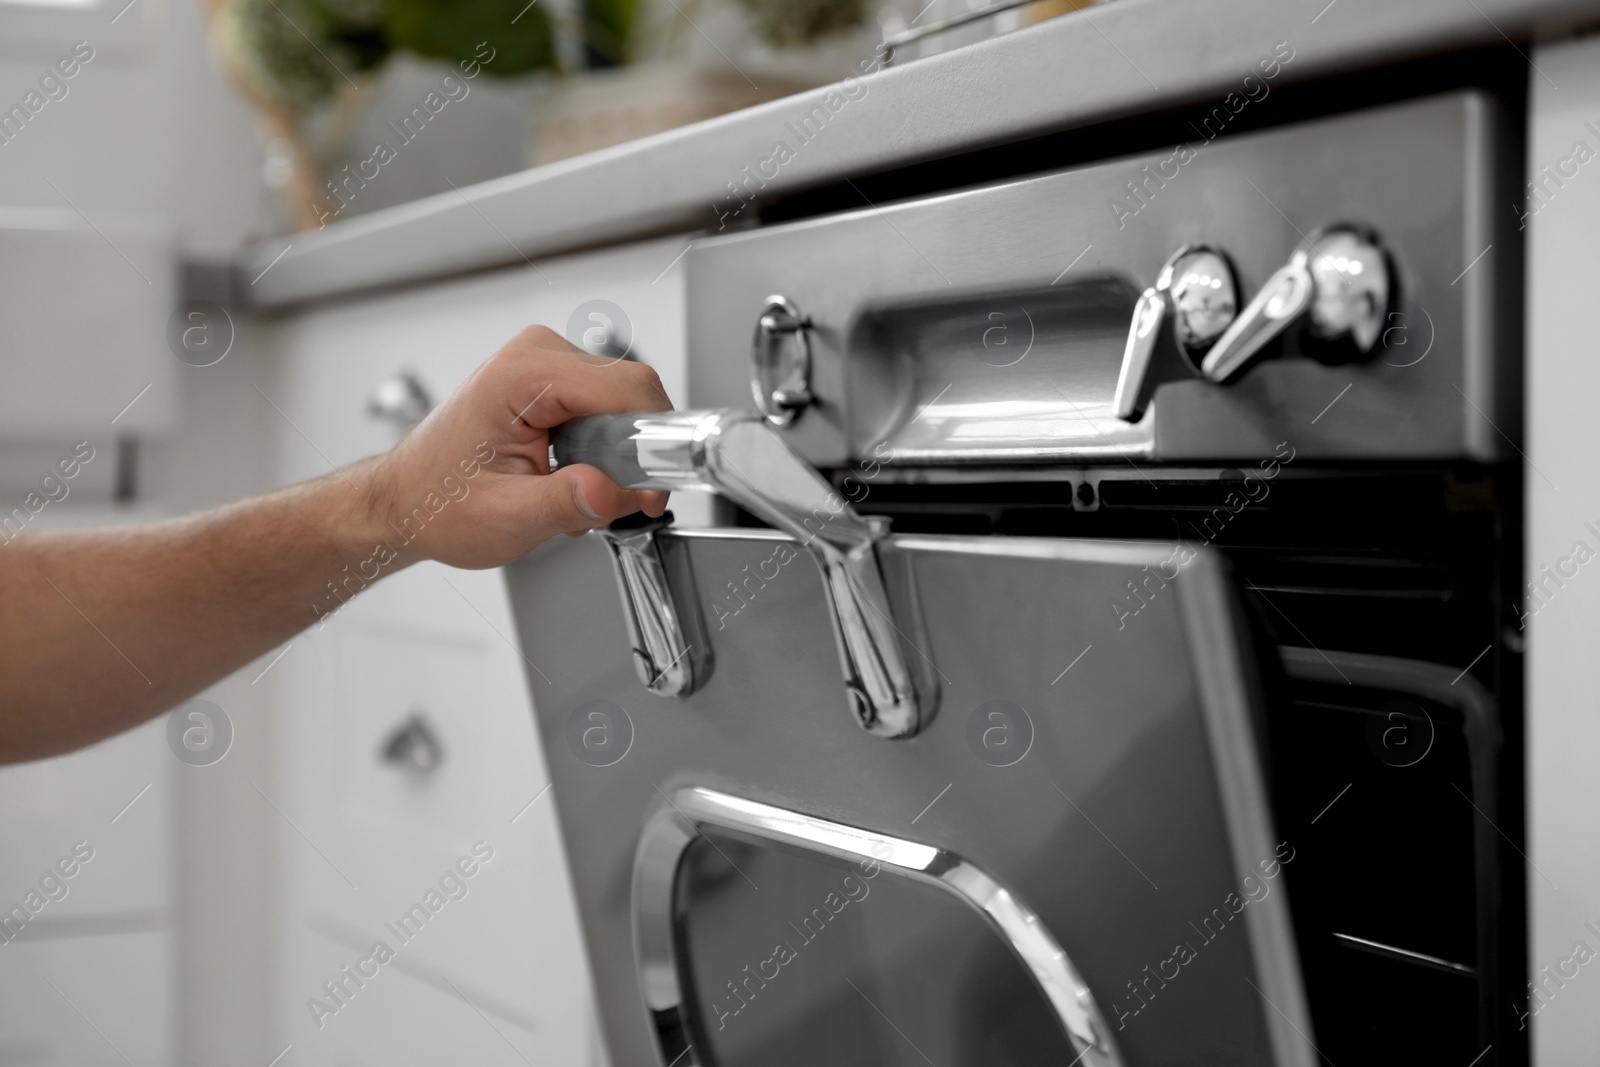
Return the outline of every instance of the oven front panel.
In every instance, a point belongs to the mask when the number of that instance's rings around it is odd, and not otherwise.
[[[901,461],[927,464],[1120,461],[1126,457],[1182,462],[1250,459],[1289,439],[1306,460],[1505,459],[1521,418],[1513,365],[1519,242],[1506,207],[1516,194],[1498,176],[1520,149],[1497,102],[1485,92],[1458,92],[1237,136],[1224,136],[1076,169],[955,193],[696,241],[686,257],[691,407],[750,406],[753,329],[769,296],[781,294],[808,323],[811,403],[785,432],[815,466],[838,467],[887,445]],[[1207,379],[1174,352],[1153,361],[1154,397],[1140,420],[1117,418],[1113,406],[1136,300],[1180,247],[1212,245],[1231,261],[1242,308],[1303,244],[1337,223],[1370,228],[1387,255],[1393,296],[1381,313],[1375,350],[1360,360],[1317,349],[1300,329],[1271,343],[1260,361],[1226,384]]]
[[[938,712],[914,738],[888,741],[865,733],[848,711],[819,568],[787,537],[756,530],[668,531],[674,601],[701,612],[710,673],[691,696],[670,700],[648,693],[637,676],[607,553],[596,537],[544,547],[507,572],[614,1063],[679,1063],[743,1062],[775,1040],[791,1055],[856,1048],[866,1064],[877,1046],[896,1041],[889,1003],[907,1004],[904,984],[920,974],[922,1013],[904,1024],[966,1057],[940,1067],[981,1062],[955,1035],[983,1033],[997,1011],[971,967],[1007,943],[978,917],[940,942],[938,916],[952,907],[880,874],[882,891],[848,914],[897,952],[807,951],[790,905],[837,874],[832,859],[697,815],[691,798],[712,793],[897,841],[901,853],[954,856],[1032,914],[1086,985],[1115,1058],[1084,1062],[1310,1064],[1314,1060],[1283,883],[1296,845],[1273,834],[1257,748],[1260,709],[1252,666],[1219,555],[1185,546],[1020,538],[890,537],[880,548],[907,656],[921,663]],[[660,834],[677,834],[670,945],[660,949],[645,888]],[[771,969],[775,941],[788,937],[810,975],[751,987],[733,961]],[[1036,1058],[1010,1062],[1057,1062],[1058,1040]],[[902,904],[874,924],[871,905]],[[915,880],[925,873],[910,860],[897,870]],[[841,1015],[822,1008],[866,999]]]

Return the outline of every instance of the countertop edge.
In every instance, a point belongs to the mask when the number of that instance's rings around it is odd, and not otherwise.
[[[771,158],[778,141],[797,142],[788,124],[831,101],[836,107],[824,129],[796,147],[761,192],[786,193],[870,172],[1226,94],[1282,41],[1296,51],[1284,81],[1303,81],[1344,69],[1505,40],[1524,40],[1600,16],[1600,0],[1342,0],[1287,3],[1283,0],[1118,0],[952,51],[868,74],[852,85],[848,100],[830,85],[618,146],[337,223],[325,230],[291,235],[243,248],[236,263],[248,303],[264,310],[537,259],[553,253],[669,232],[714,233],[721,214],[737,204],[728,187],[747,167]],[[538,212],[540,204],[561,204],[560,214]]]

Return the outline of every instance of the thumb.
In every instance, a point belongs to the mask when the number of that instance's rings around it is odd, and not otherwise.
[[[623,489],[597,468],[586,464],[573,464],[546,476],[526,477],[527,495],[524,506],[542,540],[560,533],[575,533],[605,526],[616,519],[641,509],[645,503],[642,493]]]

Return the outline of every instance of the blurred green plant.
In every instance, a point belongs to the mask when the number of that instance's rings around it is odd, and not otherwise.
[[[221,50],[252,96],[265,106],[303,117],[357,82],[361,74],[375,70],[397,51],[452,63],[474,60],[480,43],[486,42],[496,57],[482,69],[499,78],[558,67],[556,36],[544,4],[527,0],[207,0],[217,8],[215,30]],[[805,46],[860,25],[867,14],[867,0],[727,0],[746,13],[757,35],[776,48]],[[581,0],[574,34],[582,41],[585,67],[616,67],[634,61],[651,0]]]
[[[511,77],[557,65],[551,24],[541,6],[522,0],[226,0],[219,9],[216,30],[221,48],[253,96],[264,104],[303,116],[331,99],[361,74],[378,68],[395,51],[454,63],[473,60],[482,41],[494,49],[495,59],[481,68],[496,77]]]
[[[866,0],[736,0],[737,5],[749,15],[758,34],[771,45],[780,48],[810,45],[826,37],[853,29],[862,23],[866,15]]]
[[[493,62],[482,67],[490,75],[509,77],[556,66],[553,30],[542,6],[525,0],[387,0],[387,13],[383,22],[385,35],[395,48],[453,63],[472,60],[481,41],[496,50]]]
[[[586,65],[592,68],[620,66],[632,61],[645,8],[645,0],[584,0],[582,7],[583,17],[583,31]]]

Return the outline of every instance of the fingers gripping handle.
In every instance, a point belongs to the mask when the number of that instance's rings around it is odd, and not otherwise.
[[[822,567],[844,679],[852,708],[861,726],[879,737],[907,737],[924,725],[874,548],[883,528],[860,517],[787,441],[758,415],[734,411],[703,411],[586,416],[570,421],[555,432],[552,449],[558,466],[588,462],[628,489],[717,491],[801,542]]]

